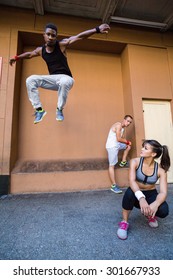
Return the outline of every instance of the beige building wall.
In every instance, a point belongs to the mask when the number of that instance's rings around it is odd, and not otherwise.
[[[3,8],[0,12],[0,38],[1,42],[0,49],[0,55],[2,59],[2,65],[0,91],[0,194],[11,192],[10,183],[11,174],[17,162],[48,160],[71,160],[106,159],[105,143],[108,131],[112,123],[123,118],[124,114],[132,114],[134,118],[134,123],[127,132],[127,137],[133,141],[133,149],[130,156],[135,156],[139,153],[142,139],[145,138],[142,105],[142,99],[170,100],[172,106],[173,88],[173,40],[172,33],[162,33],[146,30],[138,30],[111,26],[111,31],[106,35],[96,34],[89,39],[68,51],[68,60],[75,79],[74,87],[70,92],[66,106],[64,110],[65,120],[62,124],[55,121],[55,114],[57,98],[56,92],[41,90],[41,100],[48,113],[43,122],[33,126],[32,107],[28,100],[25,83],[26,78],[30,75],[36,73],[41,74],[47,72],[46,66],[41,58],[37,58],[18,62],[15,66],[10,67],[8,63],[10,57],[35,47],[40,41],[45,24],[51,21],[58,25],[59,36],[69,36],[97,26],[101,22],[70,17],[50,15],[37,16],[30,11]]]
[[[141,145],[141,140],[145,138],[144,131],[144,125],[143,114],[142,101],[143,99],[164,100],[172,100],[172,93],[171,78],[168,57],[168,52],[166,48],[160,48],[144,46],[129,45],[129,55],[131,79],[132,88],[133,110],[133,114],[135,121],[136,144],[137,148],[137,153],[139,153]]]

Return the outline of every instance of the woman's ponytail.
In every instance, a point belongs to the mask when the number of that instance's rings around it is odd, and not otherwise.
[[[170,158],[167,146],[165,145],[163,145],[162,148],[163,150],[160,163],[161,167],[165,170],[166,173],[169,169],[170,165]]]
[[[156,158],[157,158],[161,157],[160,162],[161,167],[165,170],[166,173],[169,169],[170,165],[170,158],[169,154],[168,147],[165,145],[162,146],[157,140],[153,140],[153,139],[151,140],[144,140],[143,144],[143,148],[145,144],[148,144],[152,146],[152,149],[154,153],[156,153],[155,159]]]

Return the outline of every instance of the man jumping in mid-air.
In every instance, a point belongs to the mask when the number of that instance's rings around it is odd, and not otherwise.
[[[66,48],[71,44],[75,42],[89,37],[96,33],[107,33],[110,28],[108,24],[102,24],[99,26],[90,30],[87,30],[76,35],[68,38],[63,39],[60,41],[57,40],[57,29],[56,25],[50,23],[46,25],[44,34],[43,34],[45,42],[44,46],[38,47],[34,50],[30,52],[26,52],[19,55],[17,55],[10,59],[9,63],[12,65],[17,61],[23,59],[30,59],[35,57],[40,56],[44,59],[47,65],[48,69],[50,75],[32,75],[26,79],[26,83],[29,99],[32,105],[35,110],[35,118],[34,122],[35,124],[41,121],[46,114],[46,112],[43,108],[40,100],[38,88],[40,87],[46,89],[58,91],[58,100],[56,114],[56,121],[64,121],[63,111],[62,111],[66,103],[67,98],[69,90],[73,87],[74,81],[72,74],[68,65],[66,54]]]

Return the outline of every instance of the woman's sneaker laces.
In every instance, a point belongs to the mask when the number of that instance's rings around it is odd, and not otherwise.
[[[157,217],[147,217],[148,219],[148,225],[153,228],[157,228],[158,226],[158,222],[156,218]]]

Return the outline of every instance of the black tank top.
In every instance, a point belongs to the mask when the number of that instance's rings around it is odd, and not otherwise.
[[[45,61],[47,65],[49,72],[50,75],[57,74],[64,74],[68,75],[72,77],[72,74],[68,65],[67,59],[62,52],[59,45],[59,42],[57,41],[54,48],[53,52],[49,53],[46,50],[46,46],[43,46],[42,49],[42,57]]]
[[[145,175],[142,171],[143,162],[144,158],[142,157],[141,156],[138,168],[136,170],[136,181],[140,182],[144,184],[154,185],[157,182],[158,178],[158,164],[156,161],[154,164],[154,171],[152,175],[150,176]]]

